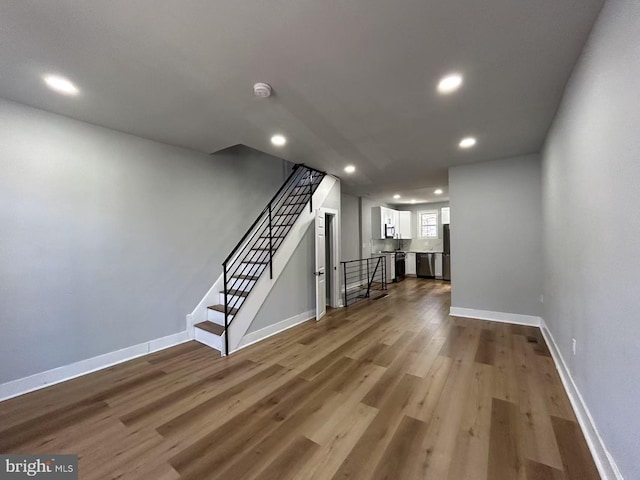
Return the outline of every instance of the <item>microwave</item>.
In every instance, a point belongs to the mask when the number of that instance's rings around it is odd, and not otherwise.
[[[385,224],[385,238],[395,238],[395,228],[394,226]]]

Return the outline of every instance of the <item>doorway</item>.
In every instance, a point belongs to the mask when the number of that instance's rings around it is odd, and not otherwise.
[[[315,220],[315,241],[316,249],[314,274],[316,279],[316,320],[320,319],[325,315],[327,306],[334,307],[339,307],[340,297],[339,273],[338,269],[339,259],[339,214],[337,210],[326,208],[321,208],[316,211]]]
[[[333,272],[334,268],[332,254],[332,241],[327,241],[325,245],[325,264],[327,272]],[[336,216],[326,213],[325,214],[325,220],[326,236],[328,240],[333,237],[333,222]],[[331,300],[332,278],[332,274],[327,274],[325,287],[326,295],[326,302],[328,306],[332,306]]]

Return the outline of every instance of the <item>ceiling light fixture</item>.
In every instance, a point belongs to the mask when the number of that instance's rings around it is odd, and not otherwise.
[[[346,173],[351,173],[355,172],[355,166],[351,165],[349,165],[345,167],[344,170]]]
[[[77,95],[79,91],[78,87],[66,78],[61,76],[55,75],[45,75],[43,79],[46,85],[51,89],[59,93],[66,95],[72,96]]]
[[[459,89],[462,84],[463,80],[462,75],[455,73],[447,75],[441,79],[438,85],[437,89],[440,94],[447,94],[452,93]]]
[[[394,200],[395,199],[398,199],[402,197],[398,194],[397,194],[393,195]]]
[[[459,147],[465,149],[473,147],[476,143],[476,139],[473,137],[466,137],[461,140],[459,144]]]
[[[285,145],[287,141],[285,137],[282,135],[278,134],[271,136],[271,141],[273,145],[277,146],[281,146]]]
[[[413,198],[410,203],[415,204],[416,202],[415,198],[414,200]]]
[[[435,195],[441,195],[443,192],[443,190],[441,189],[436,189],[434,192]]]

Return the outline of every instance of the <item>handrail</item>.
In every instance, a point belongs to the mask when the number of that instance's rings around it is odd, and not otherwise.
[[[269,208],[272,203],[278,196],[281,192],[288,184],[289,180],[291,180],[297,173],[297,169],[302,164],[296,164],[293,168],[292,172],[280,188],[272,198],[269,202],[267,206],[262,210],[256,219],[236,246],[232,251],[227,257],[223,263],[224,266],[233,256],[237,250],[244,241],[248,236],[255,225],[259,222],[263,215]]]
[[[344,261],[340,261],[341,265],[342,264],[357,262],[362,262],[363,260],[374,259],[384,258],[383,254],[379,256],[375,256],[367,258],[361,259],[350,260]]]
[[[372,283],[373,283],[373,279],[375,278],[377,271],[381,261],[383,259],[382,257],[378,257],[374,271],[372,275],[368,275],[369,279],[368,285],[367,292],[366,296],[369,297]]]
[[[376,290],[383,291],[387,289],[386,272],[386,256],[377,256],[375,257],[344,261],[340,262],[343,273],[344,303],[345,307],[362,299],[370,298],[372,290]]]
[[[238,284],[233,288],[248,293],[245,289],[244,282],[254,281],[245,277],[260,277],[264,272],[268,263],[271,278],[273,278],[273,256],[279,247],[308,202],[313,210],[313,195],[326,173],[303,164],[296,164],[290,174],[227,257],[223,262],[224,304],[225,354],[229,353],[228,338],[228,329],[233,320],[228,317],[233,313],[234,317],[241,305],[240,300],[247,296],[230,293],[235,297],[230,303],[229,295],[229,281],[233,279]],[[304,201],[287,203],[292,197],[302,197]],[[268,260],[264,258],[263,253],[268,248]],[[278,221],[274,224],[273,216],[279,217]]]

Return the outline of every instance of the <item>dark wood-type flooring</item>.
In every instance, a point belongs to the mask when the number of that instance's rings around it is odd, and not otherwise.
[[[587,480],[600,478],[541,334],[533,328],[449,316],[450,285],[439,281],[409,279],[391,287],[387,297],[344,309],[333,310],[320,322],[311,321],[222,359],[207,347],[192,341],[73,380],[0,403],[0,453],[74,453],[80,456],[80,479],[287,479],[370,479]]]

